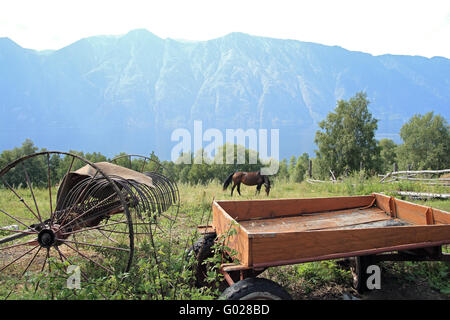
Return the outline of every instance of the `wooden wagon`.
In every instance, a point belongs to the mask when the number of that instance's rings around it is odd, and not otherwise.
[[[213,206],[213,221],[211,226],[199,226],[199,230],[206,236],[199,242],[206,244],[208,238],[214,238],[218,235],[231,235],[227,240],[227,246],[236,251],[239,264],[228,263],[221,266],[221,271],[230,287],[226,289],[222,296],[226,299],[289,298],[288,294],[279,286],[266,279],[254,277],[269,267],[316,261],[353,257],[354,286],[360,293],[367,289],[367,267],[380,261],[450,261],[449,255],[442,252],[442,246],[450,243],[450,213],[441,210],[400,200],[381,194],[375,194],[364,196],[352,196],[324,198],[235,201],[214,201]]]

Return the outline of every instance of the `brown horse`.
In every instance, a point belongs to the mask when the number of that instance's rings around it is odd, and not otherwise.
[[[270,182],[267,176],[260,174],[260,171],[255,172],[239,172],[231,173],[225,181],[223,185],[223,190],[226,190],[229,185],[233,180],[233,186],[231,190],[231,197],[236,186],[240,196],[240,187],[241,183],[251,186],[256,185],[257,187],[255,195],[259,193],[261,189],[263,183],[265,187],[266,194],[268,197],[270,190]]]

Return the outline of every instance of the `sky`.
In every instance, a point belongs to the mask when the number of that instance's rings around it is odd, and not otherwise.
[[[9,1],[3,0],[0,4],[0,37],[8,37],[23,47],[39,50],[50,49],[59,49],[82,38],[97,35],[119,35],[138,28],[145,28],[161,38],[167,38],[191,40],[207,40],[220,37],[232,32],[241,32],[253,35],[313,42],[329,45],[337,45],[350,50],[367,52],[375,55],[386,54],[419,55],[427,57],[440,56],[450,58],[450,0],[375,0],[319,0],[299,1],[275,0],[269,1],[237,0],[217,1],[213,0],[153,1],[124,0],[120,1],[110,0],[47,0],[31,1],[19,0]]]

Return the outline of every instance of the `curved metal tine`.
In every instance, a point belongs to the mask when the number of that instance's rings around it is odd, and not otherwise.
[[[79,194],[79,195],[77,199],[73,204],[70,209],[67,210],[65,216],[66,216],[63,221],[62,224],[65,222],[65,219],[68,215],[74,208],[79,202],[85,194],[86,190],[88,187],[92,187],[91,183],[92,183],[99,172],[99,171],[97,168],[96,171],[94,175],[91,178],[88,183],[87,182],[84,188]]]
[[[62,219],[63,219],[61,223],[62,224],[64,223],[66,218],[71,211],[81,199],[82,195],[83,197],[86,190],[91,184],[97,175],[99,171],[97,168],[94,176],[93,175],[87,184],[86,182],[85,188],[83,191],[79,193],[79,197],[77,199],[70,208],[66,210],[66,211],[61,218]],[[72,156],[72,162],[71,166],[66,174],[67,177],[67,175],[70,171],[73,163],[75,159],[76,158]]]
[[[28,210],[32,213],[35,218],[39,220],[39,218],[29,206],[25,201],[14,189],[14,188],[9,185],[2,177],[2,181],[7,187],[10,191],[12,191],[19,200],[19,201],[23,203]],[[26,226],[29,228],[31,227]]]
[[[67,179],[65,179],[70,172],[72,168],[74,162],[76,157],[72,156],[72,160],[70,165],[66,173],[63,178],[63,183],[60,189],[63,190],[67,182]],[[62,202],[61,198],[59,198],[57,199],[56,208],[59,208],[60,202],[61,200]],[[53,221],[50,222],[53,223]]]
[[[69,214],[77,204],[81,200],[82,196],[85,196],[86,189],[90,186],[92,187],[91,182],[92,184],[92,182],[99,172],[97,168],[95,175],[91,177],[91,178],[88,183],[87,182],[84,188],[80,193],[77,199],[73,204],[65,213],[63,217],[63,219],[61,223],[64,226],[68,225],[66,224],[65,223],[67,218]],[[79,215],[78,215],[74,220],[79,218],[81,216]],[[92,209],[92,208],[87,211],[87,212]],[[63,226],[59,227],[62,228],[62,227]]]
[[[85,180],[82,180],[72,187],[64,196],[64,200],[62,200],[60,213],[58,217],[58,223],[59,225],[63,224],[66,220],[71,211],[71,209],[75,201],[75,198],[79,193],[85,184]]]
[[[33,190],[29,177],[27,172],[23,160],[22,163],[21,162],[24,171],[27,183],[34,201],[37,213],[38,213],[39,219],[40,222],[43,223],[42,220],[40,213],[35,196]]]
[[[113,194],[102,200],[98,202],[98,203],[91,207],[86,211],[81,214],[77,215],[75,218],[59,227],[62,229],[65,227],[66,227],[82,217],[96,208],[100,205],[106,202],[110,199],[115,196],[114,192]]]

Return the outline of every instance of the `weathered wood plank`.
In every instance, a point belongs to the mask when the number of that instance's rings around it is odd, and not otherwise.
[[[285,199],[278,199],[274,200],[270,199],[245,201],[216,201],[230,216],[238,221],[244,220],[264,218],[268,218],[306,214],[355,208],[360,207],[364,207],[370,205],[374,198],[373,194],[366,196],[349,196],[326,198]]]
[[[215,200],[213,203],[213,225],[218,235],[224,235],[228,234],[230,229],[236,229],[236,235],[228,237],[226,241],[226,245],[238,252],[237,258],[242,264],[247,265],[251,265],[252,262],[249,248],[248,233],[241,225],[237,224],[235,220],[223,210],[219,204]]]
[[[250,239],[253,246],[253,264],[270,263],[285,260],[291,260],[307,258],[311,258],[333,254],[344,254],[349,252],[404,245],[423,242],[444,241],[450,242],[450,225],[434,225],[430,226],[403,226],[383,228],[352,229],[338,230],[325,230],[309,232],[285,233],[276,234],[273,238],[255,237]]]
[[[306,216],[295,216],[269,219],[240,221],[240,223],[249,233],[250,238],[252,233],[267,232],[269,233],[274,232],[279,233],[304,231],[331,228],[336,228],[353,225],[377,221],[387,220],[392,219],[385,212],[377,208],[371,208],[373,209],[360,210],[354,209],[346,210],[342,210]]]

